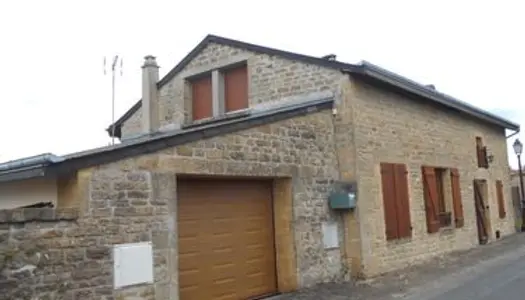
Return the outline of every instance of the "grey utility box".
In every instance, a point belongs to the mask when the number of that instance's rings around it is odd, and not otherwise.
[[[329,204],[332,209],[342,210],[349,209],[355,209],[357,202],[357,184],[355,181],[347,182],[338,181],[333,183],[332,189],[329,196]]]

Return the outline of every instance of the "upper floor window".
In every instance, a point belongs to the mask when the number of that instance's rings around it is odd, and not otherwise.
[[[476,136],[476,148],[477,160],[477,164],[479,168],[488,168],[487,149],[483,144],[482,138],[478,136],[477,138]]]
[[[211,74],[206,74],[205,76],[194,79],[190,81],[191,86],[192,98],[192,120],[198,120],[213,117],[212,91],[212,79]]]
[[[248,74],[246,64],[230,66],[221,69],[213,70],[194,78],[188,79],[188,81],[191,86],[191,96],[192,118],[193,121],[219,116],[229,112],[241,110],[249,107],[248,100]]]
[[[247,66],[243,65],[233,68],[224,70],[222,73],[223,77],[224,87],[225,112],[229,112],[243,109],[248,108],[248,81]]]

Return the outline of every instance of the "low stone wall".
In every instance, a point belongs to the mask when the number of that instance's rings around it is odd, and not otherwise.
[[[0,210],[0,299],[65,299],[66,292],[80,286],[74,282],[83,276],[84,271],[82,267],[74,265],[90,259],[96,260],[106,256],[107,252],[100,249],[86,252],[86,257],[73,256],[76,250],[67,236],[78,228],[78,209],[30,208],[10,210]]]
[[[0,210],[0,300],[29,299],[77,300],[86,299],[114,300],[135,299],[153,300],[176,299],[176,289],[170,289],[171,275],[168,264],[170,254],[168,240],[168,226],[168,203],[174,203],[174,187],[170,184],[175,182],[172,174],[151,174],[147,172],[134,172],[97,171],[85,174],[86,181],[78,185],[79,208],[30,208],[11,210]],[[113,282],[113,245],[135,242],[151,242],[153,247],[154,278],[156,282],[135,285],[114,289]]]

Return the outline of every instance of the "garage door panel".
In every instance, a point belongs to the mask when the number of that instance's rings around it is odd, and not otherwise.
[[[225,219],[221,220],[214,220],[210,221],[209,227],[208,229],[210,234],[214,236],[227,233],[231,233],[232,231],[236,231],[237,229],[238,224],[236,224],[233,220],[229,219]]]
[[[244,235],[245,245],[242,247],[248,251],[257,251],[257,248],[263,248],[264,251],[267,251],[267,246],[266,246],[269,241],[265,243],[265,242],[262,241],[269,240],[263,235],[257,234],[254,234],[250,235]]]
[[[183,228],[188,227],[188,228],[184,230],[180,230],[178,234],[180,239],[184,239],[183,243],[187,240],[189,242],[194,242],[194,240],[198,240],[199,238],[202,234],[202,230],[199,226],[194,223],[196,222],[185,222],[184,224],[180,224],[179,228]]]
[[[248,233],[253,232],[269,232],[264,228],[268,225],[268,221],[260,218],[245,218],[243,231]]]
[[[180,286],[187,289],[192,290],[200,285],[201,279],[200,275],[199,270],[180,270],[179,277],[180,277],[179,282]]]
[[[180,285],[179,290],[179,292],[181,299],[188,298],[188,296],[198,298],[196,297],[201,297],[201,299],[205,299],[205,296],[203,295],[203,291],[200,290],[198,285],[190,285],[192,286],[186,285]]]
[[[184,261],[184,263],[188,262],[188,264],[190,260],[194,260],[198,258],[198,257],[202,255],[202,253],[199,248],[199,244],[195,244],[190,247],[185,247],[179,251],[179,255],[180,259]]]
[[[223,272],[224,270],[235,271],[230,265],[232,264],[232,254],[230,253],[213,253],[213,254],[209,256],[210,260],[210,266],[209,271],[213,273],[216,269],[219,272]],[[236,267],[235,264],[234,267]]]
[[[208,256],[204,257],[203,257],[202,253],[200,253],[196,255],[179,255],[179,268],[180,270],[189,271],[197,271],[199,272],[206,269],[204,265],[206,263],[207,263],[211,262]]]
[[[227,299],[240,300],[276,292],[275,256],[272,213],[271,186],[267,183],[254,181],[222,180],[194,180],[178,182],[179,258],[179,279],[181,300]]]
[[[181,217],[178,221],[179,223],[184,222],[192,223],[197,223],[199,219],[206,218],[208,214],[201,213],[197,213],[193,212],[199,208],[197,207],[193,209],[179,210],[179,213]]]
[[[217,300],[234,300],[239,299],[237,295],[235,293],[229,292],[213,292],[212,299]]]
[[[259,248],[253,248],[245,257],[247,265],[248,264],[253,262],[251,261],[261,260],[265,260],[267,256],[266,255],[266,251],[263,250],[265,249]]]

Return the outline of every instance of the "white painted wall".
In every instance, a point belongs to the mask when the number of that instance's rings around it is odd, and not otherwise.
[[[40,202],[53,202],[56,206],[57,200],[57,184],[56,180],[50,179],[31,179],[28,180],[0,183],[0,209],[10,209],[22,206],[29,205]]]

